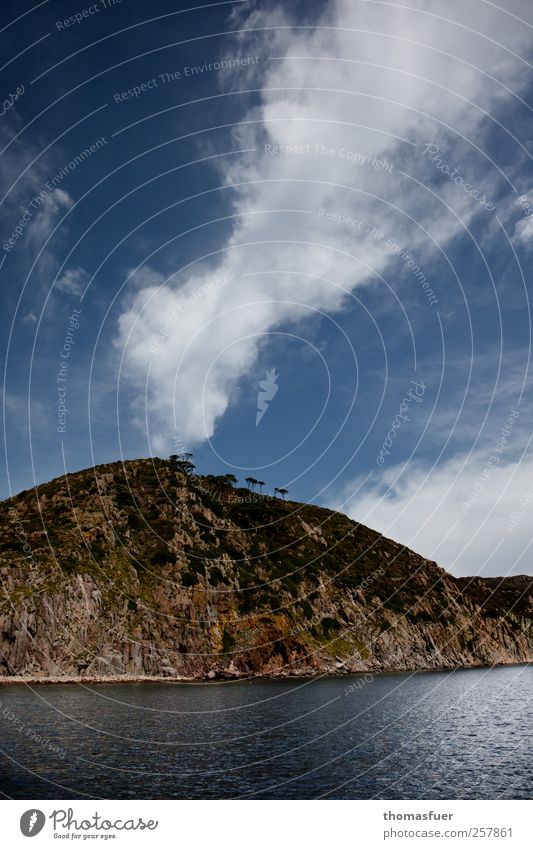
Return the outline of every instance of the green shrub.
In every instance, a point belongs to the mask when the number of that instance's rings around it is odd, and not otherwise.
[[[308,601],[304,599],[299,601],[299,605],[304,615],[308,619],[313,619],[313,609],[311,605]]]
[[[396,594],[393,595],[382,600],[383,607],[387,608],[387,609],[400,614],[404,612],[405,606],[403,600]]]
[[[151,554],[150,559],[150,563],[154,566],[161,566],[175,561],[175,555],[165,546],[160,546]]]
[[[209,580],[212,585],[216,585],[220,583],[227,585],[230,583],[229,579],[224,575],[220,568],[215,566],[209,570]]]
[[[78,561],[72,556],[67,556],[63,562],[60,562],[64,573],[71,575],[76,573],[78,571],[79,567]]]
[[[197,581],[197,576],[195,572],[187,571],[181,574],[181,583],[183,587],[191,587],[195,585]]]
[[[232,634],[225,630],[224,629],[222,640],[222,652],[226,654],[232,652],[236,644],[236,641]]]
[[[324,633],[327,635],[332,632],[335,632],[341,629],[342,625],[339,621],[331,617],[324,617],[321,622],[321,626]]]
[[[297,585],[291,576],[285,576],[280,580],[283,586],[293,597],[297,597],[299,594],[299,590]]]
[[[129,512],[127,524],[130,529],[137,530],[146,527],[145,521],[143,519],[136,511]]]
[[[128,489],[123,490],[116,491],[115,500],[117,506],[122,507],[130,507],[134,506],[134,501],[132,495]]]

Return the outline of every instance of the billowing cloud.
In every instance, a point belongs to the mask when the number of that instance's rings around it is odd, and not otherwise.
[[[522,83],[525,68],[518,57],[528,36],[518,21],[487,4],[462,4],[457,25],[444,20],[448,8],[441,2],[425,3],[416,8],[331,0],[315,29],[268,29],[268,56],[263,55],[260,101],[233,132],[236,149],[250,151],[222,158],[218,167],[234,220],[232,233],[213,260],[167,278],[149,266],[131,272],[132,294],[120,317],[117,347],[123,355],[123,375],[146,396],[146,410],[137,410],[140,425],[149,424],[153,447],[161,451],[175,430],[189,447],[209,437],[238,391],[239,381],[250,369],[269,329],[309,318],[318,311],[340,311],[358,286],[382,286],[385,299],[395,297],[387,283],[380,279],[405,247],[421,272],[430,278],[431,257],[477,215],[485,215],[488,229],[494,225],[483,197],[495,203],[504,180],[484,150],[484,138],[493,130],[492,117]],[[255,10],[249,26],[268,27],[290,23],[278,6],[272,11]],[[420,278],[412,277],[412,293],[424,308],[433,309]],[[442,151],[433,160],[427,152]]]

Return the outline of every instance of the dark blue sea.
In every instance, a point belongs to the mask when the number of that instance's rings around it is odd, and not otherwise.
[[[310,679],[196,684],[8,685],[0,686],[0,789],[7,798],[194,799],[198,798],[331,799],[531,799],[533,795],[533,665],[463,671]]]

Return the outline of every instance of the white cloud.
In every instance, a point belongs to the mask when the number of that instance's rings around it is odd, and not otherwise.
[[[54,423],[49,407],[45,402],[33,396],[29,398],[25,393],[2,391],[2,403],[8,415],[8,425],[19,433],[30,433],[30,422],[32,426],[31,434],[33,438],[46,437],[46,432]]]
[[[528,216],[517,223],[515,232],[515,236],[524,246],[530,246],[531,242],[533,239],[533,216]]]
[[[83,268],[79,267],[76,268],[68,269],[55,281],[55,288],[68,294],[81,295],[85,288],[89,280],[89,276]]]
[[[52,192],[47,193],[43,200],[38,212],[30,221],[28,228],[27,238],[37,249],[41,248],[56,226],[58,216],[62,211],[71,207],[74,202],[68,193],[61,189],[57,189]]]
[[[481,126],[485,111],[495,110],[509,94],[505,87],[520,86],[525,68],[510,51],[522,52],[529,36],[521,25],[490,5],[466,4],[454,11],[463,26],[455,26],[423,12],[445,15],[450,10],[444,2],[423,3],[417,11],[386,5],[337,0],[328,4],[321,21],[323,29],[268,32],[268,56],[283,58],[264,61],[260,104],[248,113],[233,135],[239,148],[255,147],[254,153],[222,158],[219,168],[223,184],[240,183],[230,191],[236,224],[216,264],[207,270],[200,266],[187,277],[164,279],[155,269],[145,268],[132,273],[135,290],[120,319],[117,345],[124,354],[124,370],[129,382],[143,391],[149,371],[147,413],[138,408],[139,424],[149,423],[154,447],[160,451],[176,428],[188,446],[212,436],[216,423],[238,391],[239,380],[249,371],[265,333],[282,323],[306,319],[312,310],[339,311],[355,288],[374,281],[392,265],[391,251],[363,231],[369,223],[408,249],[420,266],[428,264],[435,241],[443,247],[461,230],[461,224],[446,210],[446,202],[468,225],[475,214],[489,215],[453,182],[444,180],[421,152],[423,145],[438,140],[471,183],[493,199],[501,180],[489,160],[473,147],[456,141],[462,134],[482,147]],[[233,281],[183,308],[184,302],[209,279],[231,277]],[[321,208],[360,219],[363,229],[326,222],[318,213]],[[252,26],[270,26],[284,19],[278,6],[273,12],[254,10]],[[392,171],[355,163],[349,156],[375,157],[393,164]],[[178,316],[157,352],[152,349],[169,313]],[[399,173],[403,169],[435,188],[444,203]],[[264,145],[301,146],[302,153],[267,153]],[[427,307],[423,292],[415,290],[422,307]],[[497,78],[502,85],[486,77],[476,66]],[[422,146],[418,150],[405,142],[405,138]],[[503,41],[509,50],[497,46],[494,41]]]
[[[66,191],[59,189],[51,192],[45,187],[50,175],[50,160],[41,156],[38,148],[22,136],[13,141],[18,129],[11,116],[0,124],[0,144],[2,148],[0,159],[0,189],[2,200],[0,207],[0,220],[7,236],[22,222],[23,239],[26,244],[28,239],[32,244],[32,248],[40,249],[42,243],[53,230],[59,213],[72,206],[73,201]]]
[[[388,469],[364,483],[358,481],[346,488],[344,495],[333,506],[360,522],[376,528],[386,536],[396,539],[458,575],[486,574],[491,575],[531,573],[533,550],[531,523],[533,516],[533,458],[529,457],[520,461],[490,465],[491,452],[458,456],[433,468],[414,462]]]
[[[514,240],[518,243],[526,247],[530,247],[533,239],[533,208],[528,195],[522,195],[517,201],[524,216],[516,223],[513,235]]]

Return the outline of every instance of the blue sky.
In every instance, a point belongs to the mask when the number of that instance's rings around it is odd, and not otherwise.
[[[289,489],[292,498],[335,507],[432,557],[458,574],[530,572],[531,480],[530,281],[532,225],[531,55],[533,15],[526,0],[497,5],[477,0],[453,10],[442,0],[412,3],[409,10],[394,2],[224,3],[194,9],[160,1],[152,18],[142,2],[4,4],[2,16],[4,113],[0,120],[2,334],[6,364],[3,386],[5,433],[3,496],[73,470],[123,457],[166,456],[177,446],[194,452],[199,472],[250,475]],[[259,384],[272,369],[277,374],[266,412],[256,426]]]

